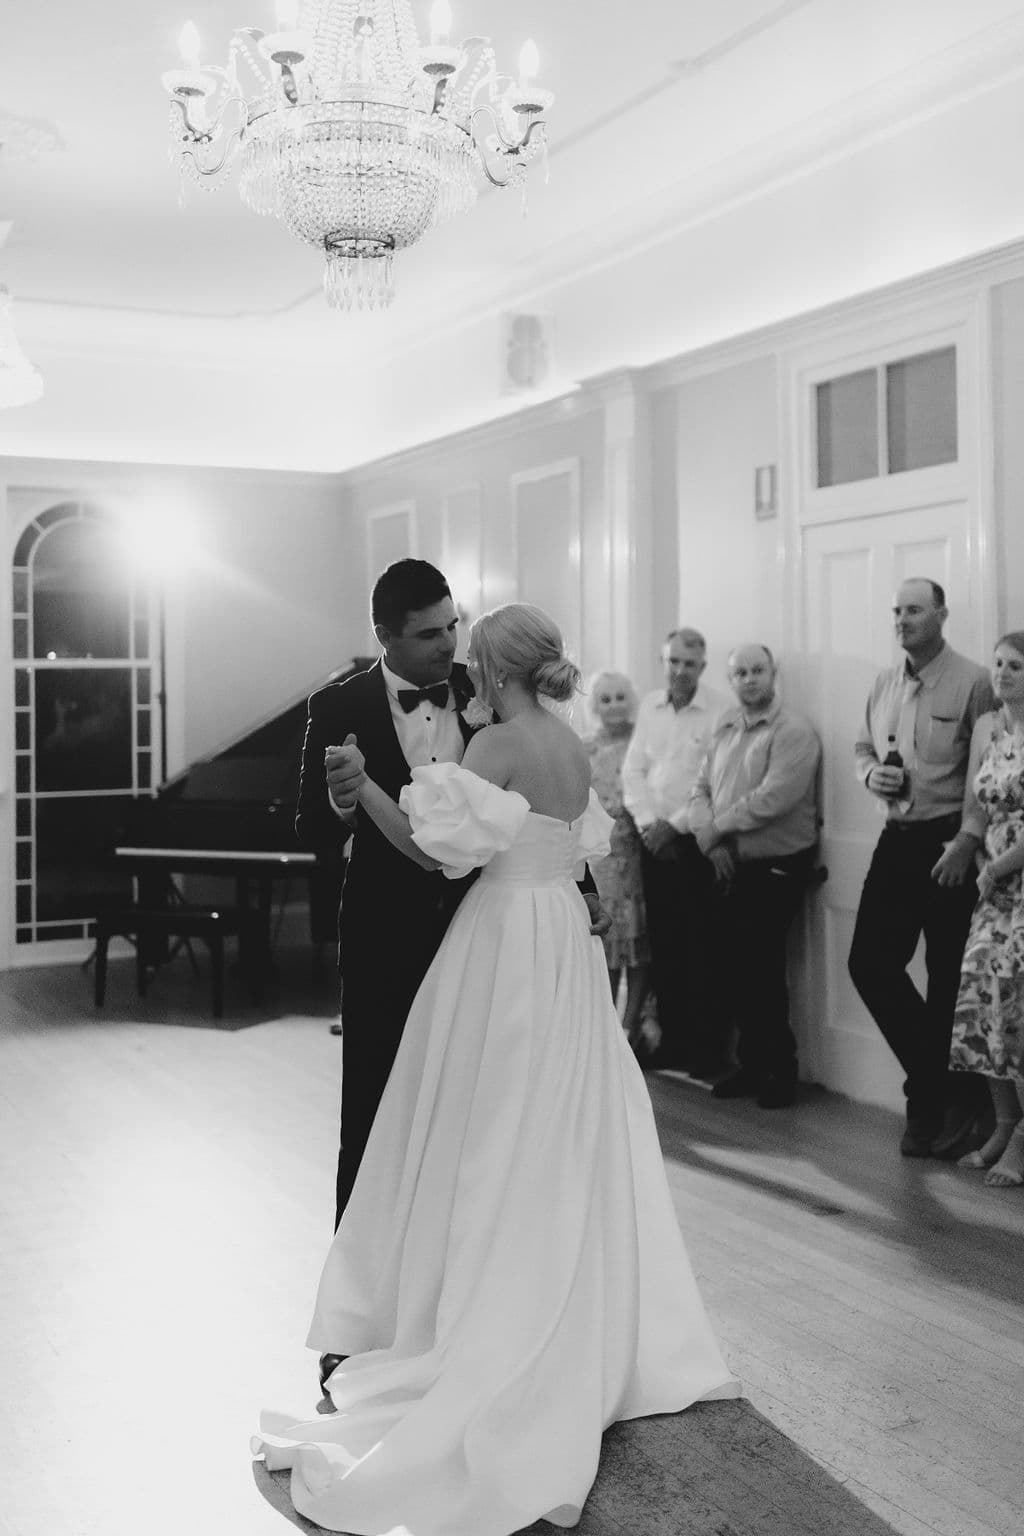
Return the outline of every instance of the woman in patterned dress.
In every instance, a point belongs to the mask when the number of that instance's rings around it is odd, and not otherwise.
[[[1024,1183],[1024,890],[1024,630],[1004,635],[995,648],[992,683],[1000,708],[979,718],[973,733],[968,777],[976,802],[965,818],[965,829],[985,840],[977,882],[980,894],[965,951],[951,1047],[950,1068],[978,1073],[987,1078],[996,1116],[995,1131],[982,1147],[960,1159],[960,1167],[989,1168],[985,1183],[1002,1189]]]
[[[637,694],[629,678],[612,670],[597,673],[588,685],[588,708],[597,728],[585,743],[590,757],[592,785],[604,810],[613,818],[610,853],[593,871],[602,905],[613,921],[603,940],[613,997],[617,998],[621,975],[625,969],[627,988],[623,1027],[631,1044],[639,1045],[643,1011],[650,984],[650,958],[641,880],[640,835],[622,799],[622,764],[636,722]]]

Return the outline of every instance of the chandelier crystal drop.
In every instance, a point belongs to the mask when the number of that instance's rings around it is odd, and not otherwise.
[[[11,315],[11,299],[6,287],[0,284],[0,409],[33,403],[43,395],[43,379],[38,370],[28,361],[17,340]]]
[[[533,42],[524,45],[516,78],[498,73],[490,40],[475,37],[453,46],[449,0],[433,0],[429,43],[420,43],[409,0],[277,0],[277,30],[241,29],[232,36],[225,66],[201,65],[197,30],[188,22],[179,39],[183,66],[162,76],[170,98],[171,153],[184,172],[209,189],[221,185],[237,164],[241,199],[254,211],[278,218],[297,238],[325,252],[324,288],[329,305],[342,309],[384,309],[394,296],[393,253],[415,243],[430,227],[472,206],[482,175],[495,186],[522,185],[528,164],[545,148],[546,131],[542,116],[554,98],[534,83],[539,65]]]

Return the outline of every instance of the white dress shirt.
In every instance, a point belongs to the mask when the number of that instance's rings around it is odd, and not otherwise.
[[[392,717],[402,752],[411,768],[442,762],[460,763],[466,746],[459,725],[454,696],[449,684],[447,707],[441,712],[428,700],[421,701],[414,710],[406,713],[398,699],[398,690],[417,687],[392,672],[382,660],[381,667],[387,690]]]
[[[623,763],[623,800],[641,830],[658,820],[668,821],[679,833],[689,831],[689,800],[714,728],[728,704],[725,698],[700,683],[690,703],[676,710],[664,687],[647,695],[640,704],[636,726]]]
[[[439,762],[461,762],[466,746],[459,723],[454,695],[449,684],[447,707],[440,711],[428,700],[421,701],[412,711],[405,712],[398,698],[398,690],[417,687],[392,672],[382,660],[381,669],[399,745],[411,769]],[[336,815],[348,825],[354,824],[355,812],[343,812],[328,795],[330,803]]]

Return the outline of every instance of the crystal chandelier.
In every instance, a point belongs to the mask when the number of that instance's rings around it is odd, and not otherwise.
[[[523,183],[527,166],[546,143],[542,115],[553,97],[534,83],[538,65],[535,45],[524,45],[517,78],[498,74],[491,42],[478,36],[453,45],[449,0],[433,0],[429,42],[421,47],[408,0],[277,0],[277,31],[242,28],[231,39],[226,66],[201,65],[197,30],[187,23],[179,41],[183,66],[162,76],[170,97],[172,155],[201,186],[217,187],[237,160],[240,197],[253,211],[277,216],[296,237],[325,251],[325,295],[334,308],[385,308],[393,298],[393,253],[416,242],[429,227],[473,205],[481,173],[495,186]]]
[[[0,283],[0,409],[32,403],[43,395],[43,380],[41,374],[26,358],[17,340],[11,316],[11,300],[7,288]]]

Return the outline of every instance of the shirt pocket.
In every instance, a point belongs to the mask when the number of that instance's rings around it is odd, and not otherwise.
[[[751,793],[758,788],[768,773],[769,768],[772,742],[768,730],[758,729],[752,735],[743,754],[743,778],[745,782],[737,785],[737,792],[735,798],[741,798]]]
[[[936,715],[931,715],[928,719],[924,742],[920,749],[919,754],[924,761],[938,764],[945,762],[952,765],[958,756],[957,750],[957,740],[960,724],[960,719]]]
[[[699,770],[705,757],[710,739],[710,732],[691,738],[685,742],[680,759],[683,767],[689,772],[696,774]]]

